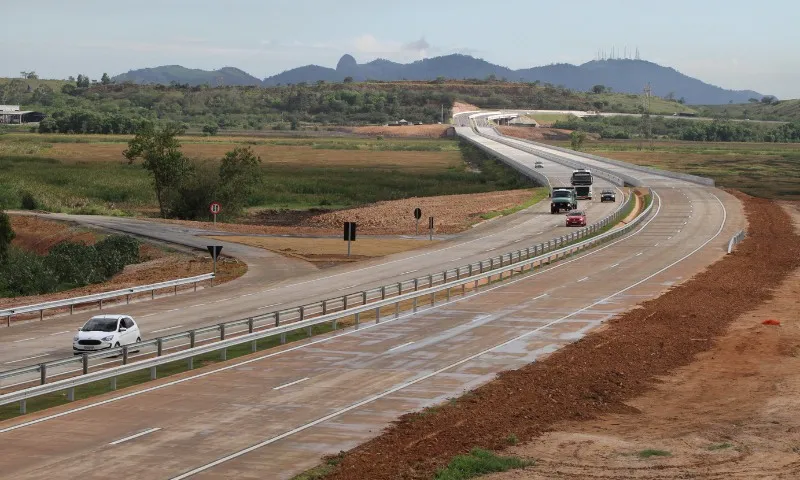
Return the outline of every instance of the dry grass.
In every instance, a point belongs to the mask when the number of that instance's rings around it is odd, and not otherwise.
[[[370,126],[346,128],[345,130],[355,134],[366,135],[379,135],[387,137],[401,137],[424,138],[438,138],[445,137],[447,131],[450,126],[445,124],[439,125],[435,123],[430,125],[389,126]]]

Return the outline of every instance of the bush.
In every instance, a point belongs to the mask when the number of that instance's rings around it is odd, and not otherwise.
[[[0,211],[0,264],[4,264],[8,257],[8,251],[15,234],[12,228],[8,215],[4,212]]]
[[[6,263],[0,266],[0,293],[4,296],[23,296],[48,293],[55,291],[58,285],[57,281],[50,270],[44,265],[44,257],[12,247],[9,251]]]
[[[32,193],[28,191],[23,191],[20,193],[21,199],[21,207],[26,210],[34,210],[38,209],[38,203]]]

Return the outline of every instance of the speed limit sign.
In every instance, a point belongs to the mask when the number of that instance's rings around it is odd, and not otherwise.
[[[210,212],[215,215],[219,214],[221,209],[220,203],[216,202],[212,202],[209,207]]]

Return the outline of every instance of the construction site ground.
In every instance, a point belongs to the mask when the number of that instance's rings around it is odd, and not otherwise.
[[[607,326],[521,369],[501,373],[497,379],[430,411],[406,415],[374,439],[342,455],[330,479],[429,479],[455,456],[476,447],[536,459],[535,466],[486,478],[798,478],[800,474],[800,419],[797,415],[800,387],[800,211],[797,206],[737,195],[743,201],[749,225],[747,238],[729,255],[663,295],[609,321]],[[765,325],[763,320],[778,320],[781,325]]]

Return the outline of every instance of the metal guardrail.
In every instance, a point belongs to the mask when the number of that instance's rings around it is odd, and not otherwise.
[[[129,350],[128,346],[82,357],[83,375],[46,383],[46,367],[41,367],[42,385],[0,395],[0,406],[19,402],[21,412],[26,413],[26,400],[46,394],[65,391],[69,400],[74,400],[76,387],[98,381],[110,379],[115,389],[117,376],[150,369],[150,379],[156,379],[158,366],[181,360],[187,360],[189,369],[193,367],[193,357],[221,350],[221,358],[225,359],[228,348],[249,343],[253,352],[257,351],[257,340],[280,335],[283,342],[287,333],[301,329],[308,329],[309,337],[313,332],[312,327],[331,322],[335,331],[339,320],[352,316],[358,329],[360,314],[374,310],[376,324],[381,321],[381,307],[394,306],[395,317],[399,317],[400,303],[408,301],[413,301],[413,312],[417,311],[419,298],[430,297],[431,306],[435,305],[437,293],[446,291],[448,301],[454,288],[462,286],[462,295],[466,295],[466,284],[474,284],[474,289],[478,289],[479,281],[486,280],[491,284],[493,276],[502,281],[507,272],[511,278],[515,273],[523,274],[527,266],[529,272],[604,242],[620,237],[635,228],[653,209],[653,201],[647,209],[626,225],[569,245],[564,240],[561,247],[537,254],[536,248],[532,253],[530,248],[517,251],[520,256],[516,262],[496,267],[492,265],[487,272],[483,270],[484,262],[480,262],[479,274],[474,272],[473,264],[468,265],[468,271],[464,272],[462,266],[454,270],[454,275],[448,278],[448,271],[443,272],[444,277],[437,286],[433,275],[428,275],[426,287],[421,289],[417,278],[409,291],[404,288],[404,282],[397,282],[395,292],[381,287],[381,299],[367,304],[367,292],[363,292],[363,303],[357,307],[348,306],[346,300],[342,310],[334,313],[325,312],[325,302],[322,302],[323,314],[311,319],[303,319],[303,307],[300,307],[300,321],[282,325],[279,312],[267,315],[275,326],[256,332],[255,317],[188,332],[192,343],[188,349],[164,355],[164,340],[185,337],[185,333],[136,344],[134,348],[141,350],[155,343],[157,356],[132,363],[127,362]],[[89,373],[88,358],[99,355],[106,356],[111,355],[122,355],[123,365]],[[220,331],[219,342],[198,346],[194,344],[198,331]],[[247,326],[247,333],[231,338],[225,338],[227,328],[235,325]],[[23,370],[35,371],[41,366],[31,366]]]
[[[148,349],[160,356],[166,351],[187,346],[192,349],[199,343],[221,341],[238,329],[246,329],[250,333],[256,330],[305,321],[310,317],[327,315],[333,312],[346,310],[356,305],[364,305],[384,300],[386,296],[410,290],[418,290],[420,286],[429,287],[465,275],[470,276],[514,264],[536,255],[542,255],[573,242],[592,236],[609,226],[619,222],[633,199],[631,194],[614,213],[591,225],[551,240],[469,264],[400,282],[342,296],[227,322],[163,336],[137,344],[137,348]],[[39,382],[45,384],[52,378],[79,373],[85,374],[93,368],[113,363],[108,361],[109,352],[122,353],[120,349],[87,354],[18,368],[0,373],[0,390],[32,382],[30,375],[39,372]],[[18,382],[9,384],[9,379],[28,376],[26,380],[11,380]],[[128,359],[123,354],[123,362]]]
[[[135,287],[79,297],[75,297],[36,304],[16,307],[10,309],[0,310],[0,317],[6,317],[6,325],[10,327],[12,316],[21,314],[39,312],[41,321],[46,310],[64,307],[70,307],[70,314],[74,313],[74,306],[97,302],[101,311],[105,300],[126,296],[126,303],[130,303],[131,295],[150,292],[153,299],[155,295],[155,290],[174,287],[176,295],[178,286],[193,284],[196,292],[199,281],[212,280],[216,276],[212,273],[201,275]]]
[[[735,245],[743,241],[747,233],[743,230],[739,230],[729,241],[727,247],[727,253],[729,254],[732,252]]]

